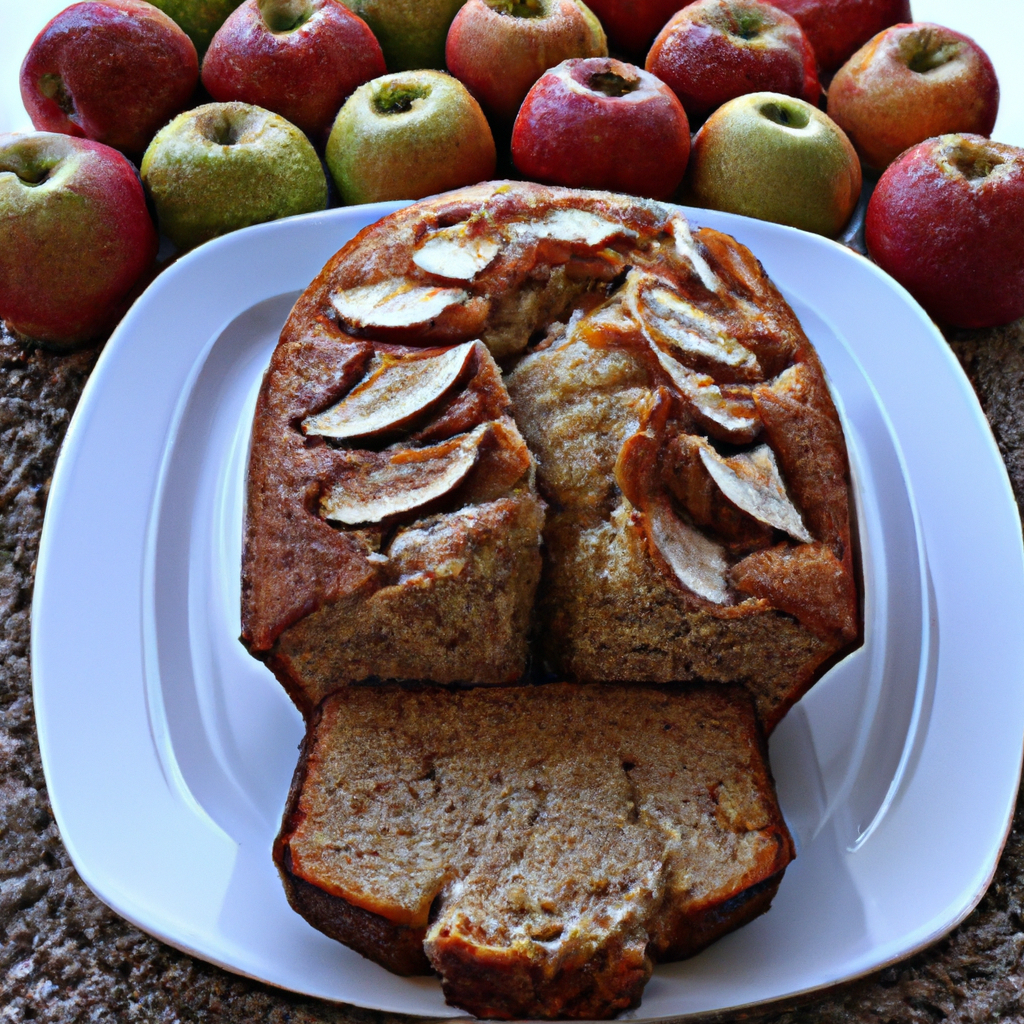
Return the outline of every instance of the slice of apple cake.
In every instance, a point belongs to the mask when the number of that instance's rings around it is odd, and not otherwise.
[[[637,1003],[655,962],[684,957],[766,910],[795,851],[779,811],[760,733],[749,697],[741,687],[608,686],[556,684],[466,690],[349,687],[326,699],[310,723],[274,852],[292,906],[318,928],[401,974],[438,971],[448,1001],[482,1017],[605,1018]]]

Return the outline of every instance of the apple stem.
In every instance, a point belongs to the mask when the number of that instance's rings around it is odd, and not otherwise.
[[[275,33],[285,33],[295,30],[308,21],[314,12],[313,6],[310,0],[259,0],[258,5],[262,19],[270,30]]]

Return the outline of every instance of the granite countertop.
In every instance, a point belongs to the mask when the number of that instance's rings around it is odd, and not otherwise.
[[[33,720],[29,655],[30,611],[36,555],[51,473],[69,419],[99,351],[94,348],[63,356],[24,348],[0,330],[0,940],[0,1022],[207,1022],[290,1024],[416,1020],[298,997],[234,975],[179,952],[143,934],[105,907],[79,879],[64,849],[47,798]],[[975,912],[951,935],[924,953],[798,1008],[747,1019],[795,1024],[930,1024],[937,1021],[976,1022],[1024,1018],[1024,808],[1021,802],[993,884]],[[1024,502],[1024,323],[1024,319],[1003,329],[953,333],[948,340],[977,391],[1007,465],[1018,504]]]

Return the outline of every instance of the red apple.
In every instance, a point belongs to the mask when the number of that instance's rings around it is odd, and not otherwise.
[[[157,237],[135,168],[119,152],[101,144],[60,134],[38,133],[26,135],[0,134],[0,315],[12,329],[23,336],[64,346],[90,340],[111,327],[122,311],[125,298],[156,257]]]
[[[794,18],[760,0],[699,0],[680,10],[662,29],[647,56],[645,68],[666,83],[678,96],[691,120],[702,119],[727,100],[747,93],[761,91],[784,93],[816,104],[821,94],[813,50]]]
[[[977,135],[951,134],[924,141],[903,154],[883,173],[868,204],[864,237],[872,258],[898,281],[938,320],[957,327],[979,328],[1008,323],[1024,314],[1024,149],[994,142]]]
[[[612,49],[639,57],[645,53],[656,35],[674,13],[686,4],[686,0],[591,0],[589,5],[600,21],[606,32]]]
[[[861,46],[879,32],[891,25],[912,20],[910,0],[773,0],[775,6],[792,15],[800,24],[814,49],[820,69],[826,73],[833,73]]]
[[[465,85],[490,115],[507,122],[512,122],[530,88],[545,71],[566,59],[607,56],[607,41],[598,21],[579,0],[468,0],[454,19],[447,37],[446,60],[449,71]]]
[[[342,103],[358,86],[387,72],[380,46],[365,22],[337,0],[246,0],[227,19],[215,35],[202,63],[202,82],[213,99],[219,101],[238,101],[258,105],[279,114],[317,141],[324,140]]]
[[[837,72],[828,93],[828,113],[849,135],[865,165],[881,170],[908,148],[928,138],[953,133],[990,134],[996,121],[1000,93],[994,69],[986,53],[969,37],[934,24],[917,23],[892,27],[876,35]]]
[[[88,0],[68,7],[49,22],[35,39],[22,65],[20,79],[22,99],[35,128],[93,139],[134,156],[141,154],[158,128],[187,106],[198,81],[198,58],[192,41],[166,14],[142,0]]]
[[[669,199],[683,178],[690,149],[689,125],[684,109],[670,89],[647,71],[611,58],[568,59],[541,77],[529,92],[516,119],[512,137],[512,155],[516,168],[528,178],[551,184],[618,191],[659,199]]]

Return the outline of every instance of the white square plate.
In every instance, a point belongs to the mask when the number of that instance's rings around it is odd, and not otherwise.
[[[270,674],[237,643],[243,481],[251,415],[263,370],[294,299],[349,236],[399,204],[331,211],[239,231],[193,251],[163,273],[128,313],[103,352],[71,424],[51,489],[38,566],[33,616],[34,695],[47,786],[64,842],[82,878],[114,910],[164,941],[228,969],[303,993],[387,1011],[450,1016],[434,978],[400,979],[315,931],[289,908],[269,856],[303,729],[298,715]],[[866,644],[829,672],[772,736],[771,755],[783,809],[800,849],[770,912],[689,961],[658,967],[634,1018],[674,1017],[768,1002],[847,980],[919,949],[956,925],[979,900],[995,868],[1014,807],[1024,734],[1024,559],[1019,518],[1004,467],[973,393],[940,334],[908,295],[872,264],[834,243],[789,228],[707,211],[689,211],[693,222],[726,230],[753,249],[800,316],[826,367],[845,423],[853,463],[866,592]]]

